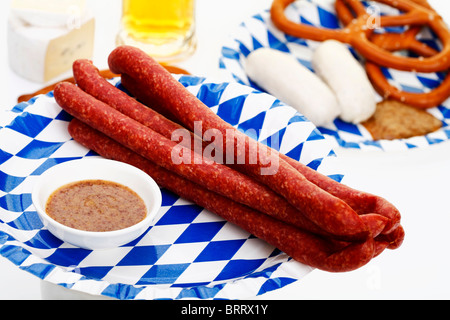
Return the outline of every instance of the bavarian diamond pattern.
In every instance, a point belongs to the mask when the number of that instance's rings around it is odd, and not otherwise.
[[[219,66],[225,76],[227,76],[232,80],[262,90],[249,79],[244,71],[243,64],[249,53],[262,47],[268,47],[292,54],[302,64],[312,70],[311,61],[312,54],[318,43],[310,40],[293,37],[285,34],[276,28],[271,21],[269,11],[267,10],[244,21],[233,31],[230,38],[222,48]],[[322,135],[329,140],[336,147],[370,150],[396,151],[428,146],[448,140],[450,136],[450,98],[440,106],[426,110],[443,122],[443,127],[439,130],[428,135],[391,141],[387,140],[374,141],[368,131],[361,125],[350,124],[337,119],[330,126],[318,128]],[[286,15],[290,20],[314,26],[335,29],[341,27],[335,13],[334,0],[304,0],[293,2],[286,10]],[[413,92],[426,92],[438,86],[445,75],[441,73],[412,73],[383,68],[383,72],[392,84],[406,91]],[[419,36],[419,40],[440,51],[441,45],[437,37],[430,30],[424,29]],[[399,11],[384,4],[376,3],[381,14],[397,15]],[[389,28],[388,32],[402,32],[403,28],[397,27]],[[369,0],[365,6],[371,5]]]
[[[66,130],[71,117],[57,105],[50,93],[33,98],[29,102],[19,104],[0,118],[0,254],[21,268],[44,280],[83,292],[123,299],[238,299],[256,296],[268,291],[275,290],[301,278],[309,272],[311,268],[296,262],[280,251],[214,214],[163,189],[162,206],[153,225],[142,236],[130,243],[114,249],[93,251],[77,248],[54,237],[43,225],[32,204],[31,193],[35,179],[47,169],[61,162],[88,157],[98,156],[72,140]],[[335,155],[330,145],[313,125],[291,108],[272,97],[253,88],[235,83],[218,83],[208,79],[189,76],[176,76],[179,81],[213,110],[240,130],[253,134],[255,138],[284,152],[319,171],[339,181],[343,178],[334,165]],[[113,78],[112,82],[121,88],[120,81]]]

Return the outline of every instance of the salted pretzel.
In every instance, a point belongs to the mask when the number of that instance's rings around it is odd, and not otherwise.
[[[379,17],[379,28],[409,25],[427,25],[435,33],[442,43],[443,50],[431,56],[423,56],[416,58],[396,55],[372,42],[371,38],[375,29],[371,24],[372,17],[368,14],[363,4],[358,0],[343,0],[356,15],[343,29],[332,29],[321,27],[316,27],[291,21],[286,16],[284,11],[294,0],[274,0],[270,11],[272,20],[275,26],[285,33],[296,37],[319,41],[333,39],[350,45],[356,50],[367,60],[385,67],[406,71],[413,71],[430,73],[450,69],[450,32],[443,20],[431,7],[422,4],[423,0],[417,2],[409,0],[373,0],[398,9],[405,13],[394,16],[387,15]]]
[[[422,93],[416,93],[403,91],[389,83],[379,66],[372,62],[366,61],[366,71],[373,85],[379,94],[386,98],[397,100],[415,107],[424,109],[438,106],[450,96],[450,71],[440,85],[436,88],[428,92]],[[416,37],[421,28],[420,26],[412,26],[403,33],[394,33],[372,34],[371,41],[380,47],[388,51],[409,50],[423,57],[429,57],[438,54],[438,51],[417,40]],[[335,5],[336,13],[340,21],[345,25],[349,24],[354,18],[352,12],[346,5],[343,0],[336,0]],[[421,5],[433,10],[426,1],[420,0],[413,0]]]
[[[438,54],[438,51],[417,40],[416,37],[418,33],[422,30],[422,26],[417,25],[413,25],[403,33],[373,33],[370,38],[370,41],[383,49],[391,52],[401,50],[410,50],[422,56],[429,57]],[[340,21],[346,26],[352,22],[355,18],[351,10],[343,0],[335,0],[335,6],[336,14]],[[427,8],[433,10],[426,0],[409,0]]]

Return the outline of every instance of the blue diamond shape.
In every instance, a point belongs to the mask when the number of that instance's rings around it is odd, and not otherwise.
[[[217,115],[224,120],[233,126],[239,123],[239,120],[242,112],[242,108],[247,97],[247,95],[242,95],[228,100],[220,104],[218,108]]]
[[[7,194],[1,197],[0,198],[0,207],[13,212],[22,212],[28,208],[32,203],[31,196],[31,194],[27,193],[18,195],[14,194]]]
[[[220,221],[217,222],[194,223],[190,225],[186,229],[174,243],[187,243],[200,242],[211,241],[211,240],[223,226],[227,221]]]
[[[190,223],[204,210],[201,206],[193,205],[175,205],[170,208],[159,220],[155,225],[162,225],[183,224]]]
[[[46,258],[46,260],[53,264],[68,267],[72,266],[76,266],[92,252],[92,251],[79,248],[58,248],[53,254]]]
[[[254,260],[232,260],[224,267],[222,271],[213,281],[218,281],[231,279],[240,277],[251,274],[267,260],[264,259],[258,259]]]
[[[9,192],[16,188],[19,185],[25,180],[25,177],[17,177],[10,175],[7,174],[1,171],[0,172],[0,190],[5,192]]]
[[[260,131],[263,125],[266,114],[265,110],[264,112],[262,112],[256,116],[238,125],[238,130],[242,131],[243,132],[252,138],[256,140],[260,139],[259,138]]]
[[[42,229],[32,238],[28,241],[24,243],[30,246],[30,247],[42,249],[57,248],[64,242],[57,238],[47,230],[46,229]]]
[[[204,83],[199,89],[198,93],[197,94],[197,98],[201,100],[204,104],[210,107],[216,106],[219,102],[221,98],[222,94],[228,85],[228,83]]]
[[[33,114],[27,113],[29,112],[25,112],[16,117],[7,127],[13,130],[21,133],[29,137],[33,138],[37,136],[52,120],[52,119],[45,117]],[[34,125],[29,125],[31,123]]]
[[[332,13],[329,12],[320,7],[317,7],[318,12],[321,26],[327,28],[331,29],[335,29],[340,28],[339,21],[336,16]]]
[[[155,245],[153,246],[139,246],[132,248],[128,254],[116,265],[120,266],[124,266],[145,265],[153,265],[168,249],[171,245]]]
[[[210,242],[201,253],[197,257],[194,262],[214,261],[225,260],[230,260],[236,253],[246,240],[247,239],[240,239],[238,240],[234,240],[214,241]]]
[[[38,212],[32,211],[28,211],[30,212],[25,212],[22,214],[16,219],[8,223],[7,224],[12,227],[17,229],[24,230],[35,230],[40,229],[44,226],[37,213]]]
[[[33,140],[24,148],[16,155],[23,158],[34,159],[38,159],[47,158],[51,156],[54,152],[64,144],[63,142],[50,142],[35,140]]]
[[[181,264],[154,265],[146,272],[136,284],[138,285],[153,284],[170,284],[174,283],[179,276],[183,273],[190,264],[188,263]]]
[[[8,160],[12,157],[12,155],[0,149],[0,164],[1,164]]]

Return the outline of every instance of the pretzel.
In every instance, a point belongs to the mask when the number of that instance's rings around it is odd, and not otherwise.
[[[410,105],[422,109],[430,108],[439,105],[449,97],[450,93],[450,71],[447,75],[439,87],[425,93],[421,93],[405,92],[390,84],[384,75],[380,67],[372,62],[366,61],[366,71],[374,87],[378,93],[386,99],[390,98]],[[421,56],[426,57],[434,56],[438,53],[436,50],[417,40],[416,36],[421,29],[419,26],[411,26],[405,33],[393,33],[373,34],[370,41],[388,51],[409,50],[416,53]],[[336,0],[335,7],[338,18],[345,25],[350,24],[354,17],[351,11],[346,5],[343,0]],[[414,2],[433,10],[425,0],[414,0]]]
[[[357,16],[347,25],[341,29],[332,29],[307,25],[291,21],[284,15],[285,8],[296,0],[274,0],[270,11],[272,20],[275,26],[285,33],[296,37],[319,41],[333,39],[350,45],[369,61],[385,67],[406,71],[428,72],[435,72],[450,69],[450,33],[442,18],[431,7],[421,4],[426,2],[422,0],[413,1],[409,0],[373,0],[398,9],[406,13],[395,16],[379,16],[379,27],[384,27],[408,25],[427,25],[439,38],[443,46],[443,50],[431,56],[414,58],[395,55],[374,43],[370,40],[374,32],[371,22],[372,17],[368,14],[360,0],[343,0]]]
[[[421,42],[416,39],[417,34],[421,31],[422,27],[413,25],[403,33],[383,33],[379,34],[373,33],[370,39],[373,43],[387,51],[410,50],[415,52],[422,56],[430,57],[439,53],[434,49]],[[351,23],[355,18],[351,11],[344,1],[345,0],[335,0],[335,6],[336,14],[339,19],[345,26]],[[433,10],[426,0],[410,0],[431,10]]]

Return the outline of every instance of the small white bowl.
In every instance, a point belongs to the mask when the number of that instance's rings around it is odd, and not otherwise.
[[[33,203],[42,221],[49,231],[58,238],[66,242],[79,247],[91,250],[113,248],[129,243],[144,233],[152,223],[161,205],[162,198],[160,189],[154,180],[142,170],[122,162],[98,158],[83,158],[83,159],[68,161],[51,167],[40,176],[33,187],[32,196]],[[115,182],[128,187],[137,193],[145,203],[147,210],[147,215],[143,220],[132,226],[119,230],[100,232],[86,231],[72,228],[59,223],[48,215],[45,210],[46,203],[50,195],[56,190],[62,186],[72,182],[93,179],[100,179]]]

